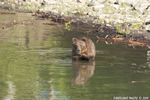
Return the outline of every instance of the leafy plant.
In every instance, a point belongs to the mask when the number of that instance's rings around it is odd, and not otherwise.
[[[142,24],[132,24],[132,28],[135,29],[140,29],[142,26]]]
[[[65,29],[69,31],[71,30],[71,25],[70,27],[71,23],[70,21],[68,22],[66,22],[65,25]]]
[[[124,28],[123,29],[121,25],[116,25],[116,29],[118,29],[115,31],[121,34],[130,34],[130,29],[128,27]]]

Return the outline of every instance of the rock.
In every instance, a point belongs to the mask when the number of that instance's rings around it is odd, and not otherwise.
[[[145,23],[145,25],[149,25],[150,23],[150,21],[148,21]]]
[[[150,24],[149,24],[145,26],[145,29],[148,31],[150,31]]]
[[[103,8],[104,6],[104,4],[101,4],[97,6],[93,6],[93,11],[97,11]]]
[[[115,9],[119,10],[120,6],[118,5],[112,5]]]

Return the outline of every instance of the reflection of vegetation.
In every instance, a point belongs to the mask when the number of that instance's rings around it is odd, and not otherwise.
[[[5,75],[7,72],[6,73],[7,69],[8,63],[6,59],[8,56],[8,52],[7,54],[6,50],[0,50],[0,70],[1,68],[0,73],[0,78],[1,76],[0,81],[0,99],[2,100],[4,96],[5,97],[7,94],[7,83],[4,81],[7,81],[7,76]],[[5,47],[3,46],[7,47],[4,45],[0,45],[2,49],[3,48]]]
[[[36,65],[33,63],[36,62],[36,59],[32,60],[30,59],[35,57],[35,55],[30,56],[30,55],[26,54],[26,56],[24,56],[24,53],[20,53],[14,52],[20,49],[18,48],[14,49],[13,45],[11,46],[10,44],[9,49],[7,46],[8,44],[5,47],[5,44],[0,44],[2,48],[1,47],[0,52],[1,58],[3,55],[3,58],[0,59],[0,64],[4,66],[0,66],[3,72],[2,75],[5,76],[6,79],[2,81],[5,83],[7,81],[12,81],[16,87],[17,88],[15,94],[17,98],[15,99],[22,99],[22,97],[29,97],[35,95],[34,93],[36,93],[33,91],[38,91],[35,89],[37,89],[36,85],[37,79],[37,73],[35,73],[36,69]],[[2,50],[6,48],[8,49],[8,50]],[[5,90],[7,90],[6,88]],[[1,62],[2,61],[4,62]],[[5,62],[7,63],[4,63]],[[23,92],[20,92],[21,91]]]
[[[56,69],[56,73],[58,73],[58,75],[52,75],[53,68],[57,68],[56,67],[61,65],[63,63],[59,64],[54,64],[51,62],[47,63],[49,64],[41,63],[48,60],[55,59],[56,62],[58,57],[58,62],[61,57],[56,54],[57,52],[63,50],[59,47],[56,52],[56,50],[52,50],[55,52],[49,52],[55,55],[51,56],[53,55],[47,55],[47,52],[42,52],[41,48],[40,47],[58,47],[60,44],[59,40],[60,41],[61,41],[60,37],[55,37],[55,35],[58,35],[63,34],[57,31],[61,30],[61,26],[59,29],[55,27],[49,27],[41,26],[41,22],[34,25],[36,26],[31,27],[30,25],[24,26],[20,25],[16,25],[15,27],[7,29],[10,30],[4,35],[1,36],[0,49],[0,70],[0,77],[1,75],[0,84],[0,99],[2,99],[9,95],[7,89],[8,91],[8,85],[6,82],[8,81],[13,83],[16,89],[15,94],[15,100],[28,99],[37,99],[42,98],[46,99],[51,98],[52,95],[57,95],[53,93],[58,85],[61,89],[60,91],[64,91],[65,90],[65,85],[64,81],[65,81],[64,77],[59,78],[55,78],[56,77],[62,72],[62,70]],[[50,81],[53,80],[53,76],[54,78],[60,80],[59,81],[56,87],[53,86],[53,82]],[[47,33],[45,30],[43,32],[42,28],[47,28],[52,31]],[[63,75],[62,73],[62,76],[66,76],[65,71]],[[10,38],[5,39],[6,37],[4,36],[8,36]],[[23,17],[19,18],[21,17],[17,18],[20,20]],[[46,48],[48,52],[49,49],[50,48]],[[39,54],[43,54],[42,56]],[[51,33],[56,33],[54,34]],[[27,50],[32,50],[30,51]]]
[[[8,45],[4,44],[5,45],[0,44],[1,47],[0,52],[1,57],[0,60],[0,65],[1,71],[0,76],[2,76],[4,77],[0,79],[0,88],[1,86],[4,87],[0,89],[1,93],[3,93],[3,95],[0,95],[0,98],[4,98],[7,94],[7,86],[6,81],[12,81],[17,89],[16,90],[15,94],[16,98],[16,100],[18,100],[22,99],[22,97],[30,99],[38,99],[34,97],[37,97],[41,99],[46,99],[50,98],[55,97],[55,95],[60,96],[67,95],[62,91],[65,91],[67,87],[66,86],[66,81],[68,85],[68,82],[70,82],[70,80],[67,82],[65,77],[66,76],[72,77],[70,76],[72,75],[67,75],[65,74],[71,74],[67,68],[63,70],[62,71],[61,66],[64,67],[60,59],[64,59],[64,57],[62,58],[54,53],[46,54],[40,56],[39,53],[24,51],[26,52],[21,52],[24,49],[17,48],[13,48],[17,46],[10,44],[12,45]],[[56,89],[58,91],[60,91],[60,94],[55,93]],[[2,50],[4,49],[8,48],[7,49],[9,50]],[[60,69],[57,68],[59,65]],[[19,51],[21,51],[20,52],[16,52]],[[67,69],[68,71],[66,73]],[[54,82],[52,81],[55,80]]]
[[[24,26],[16,25],[16,27],[10,28],[9,32],[4,35],[1,36],[0,49],[0,66],[0,77],[1,75],[0,84],[0,99],[2,99],[9,95],[8,91],[8,85],[6,82],[8,81],[13,83],[16,89],[15,94],[15,100],[28,99],[36,99],[34,100],[41,99],[54,99],[57,94],[57,98],[62,96],[66,96],[65,90],[69,88],[65,86],[69,81],[71,85],[70,78],[67,82],[66,80],[66,76],[67,76],[71,77],[70,69],[62,70],[61,67],[65,67],[67,66],[62,64],[68,62],[66,61],[61,59],[66,59],[68,56],[68,51],[66,56],[64,53],[66,49],[64,49],[59,45],[63,42],[59,36],[63,34],[58,31],[62,31],[60,27],[50,27],[42,26],[39,22],[32,27],[30,25]],[[5,39],[5,36],[7,36],[10,38]],[[50,31],[46,32],[48,28]],[[68,28],[70,23],[67,24]],[[61,93],[56,93],[59,92]]]

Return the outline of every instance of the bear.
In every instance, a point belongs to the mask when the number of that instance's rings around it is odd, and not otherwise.
[[[82,60],[93,61],[95,57],[95,46],[91,39],[84,37],[80,38],[72,38],[72,59],[75,60]]]

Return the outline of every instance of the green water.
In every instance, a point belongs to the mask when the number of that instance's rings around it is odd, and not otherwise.
[[[55,26],[47,25],[42,24],[50,21],[44,20],[36,20],[36,18],[27,13],[18,13],[14,15],[5,14],[0,16],[0,100],[112,100],[116,97],[135,97],[144,96],[148,98],[142,100],[150,100],[150,61],[147,55],[148,48],[144,47],[137,47],[133,48],[126,45],[116,44],[110,44],[108,45],[104,42],[96,42],[96,38],[95,35],[88,35],[84,34],[82,30],[75,28],[70,31],[65,30],[64,26],[60,25]],[[94,62],[72,62],[71,57],[72,44],[71,41],[72,37],[78,37],[80,36],[86,36],[92,39],[96,46],[96,57]],[[1,28],[6,25],[13,22],[14,20],[17,22],[24,21],[25,24],[19,24],[3,29]]]

